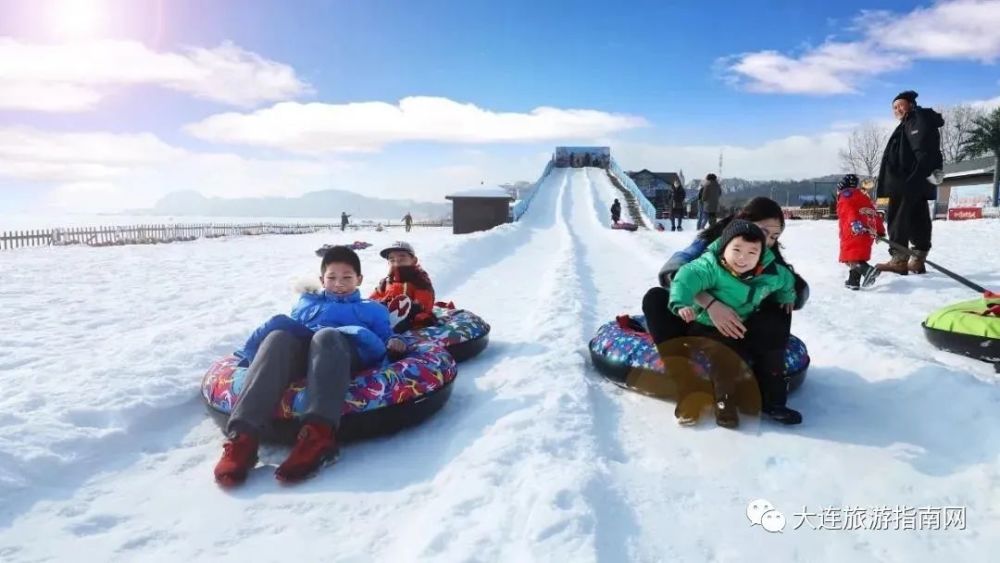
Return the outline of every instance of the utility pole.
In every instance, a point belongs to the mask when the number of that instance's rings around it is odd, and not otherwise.
[[[719,161],[718,166],[718,176],[720,183],[722,178],[723,162],[723,151],[724,150],[720,149]]]

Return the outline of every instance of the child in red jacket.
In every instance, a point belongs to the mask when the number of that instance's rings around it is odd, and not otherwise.
[[[871,286],[880,272],[869,264],[874,239],[873,234],[881,237],[885,237],[885,229],[882,220],[869,196],[858,187],[858,177],[853,174],[847,174],[838,183],[837,213],[839,225],[840,248],[839,261],[848,265],[850,269],[849,276],[845,283],[846,288],[853,290]]]
[[[381,280],[369,298],[385,304],[389,311],[391,324],[396,334],[410,330],[434,325],[436,321],[433,312],[435,297],[434,288],[428,275],[419,264],[412,245],[404,241],[398,241],[383,250],[379,254],[388,261],[390,266],[389,274]]]

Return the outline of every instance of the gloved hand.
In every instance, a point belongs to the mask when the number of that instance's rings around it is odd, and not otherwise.
[[[394,329],[411,316],[411,311],[412,303],[409,297],[405,295],[397,295],[386,304],[389,311],[390,326]]]
[[[855,235],[859,235],[865,232],[865,228],[863,224],[860,220],[855,220],[850,223],[851,232]]]

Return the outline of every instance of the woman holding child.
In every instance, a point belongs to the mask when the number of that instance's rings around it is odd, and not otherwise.
[[[802,415],[786,406],[787,392],[784,365],[785,350],[790,333],[791,310],[801,308],[808,297],[808,285],[782,257],[778,240],[784,229],[784,216],[779,204],[767,198],[757,197],[734,215],[724,219],[701,233],[689,247],[674,254],[659,272],[660,286],[651,288],[644,297],[642,305],[649,331],[665,364],[668,356],[691,356],[691,340],[683,337],[700,337],[705,347],[724,345],[751,365],[761,392],[761,410],[766,416],[785,424],[799,424]],[[718,425],[731,427],[739,425],[735,403],[735,376],[731,367],[721,367],[721,360],[711,374],[715,399],[715,414]],[[703,401],[698,399],[705,395],[695,392],[699,381],[689,370],[677,369],[678,402],[674,413],[680,424],[687,425],[697,422]]]

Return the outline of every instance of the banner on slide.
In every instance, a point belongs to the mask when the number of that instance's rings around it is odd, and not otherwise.
[[[557,147],[555,153],[555,167],[593,167],[608,168],[610,163],[610,147]]]
[[[955,186],[951,188],[948,202],[950,208],[958,208],[985,207],[992,206],[992,183],[987,184],[980,184],[965,186]]]

